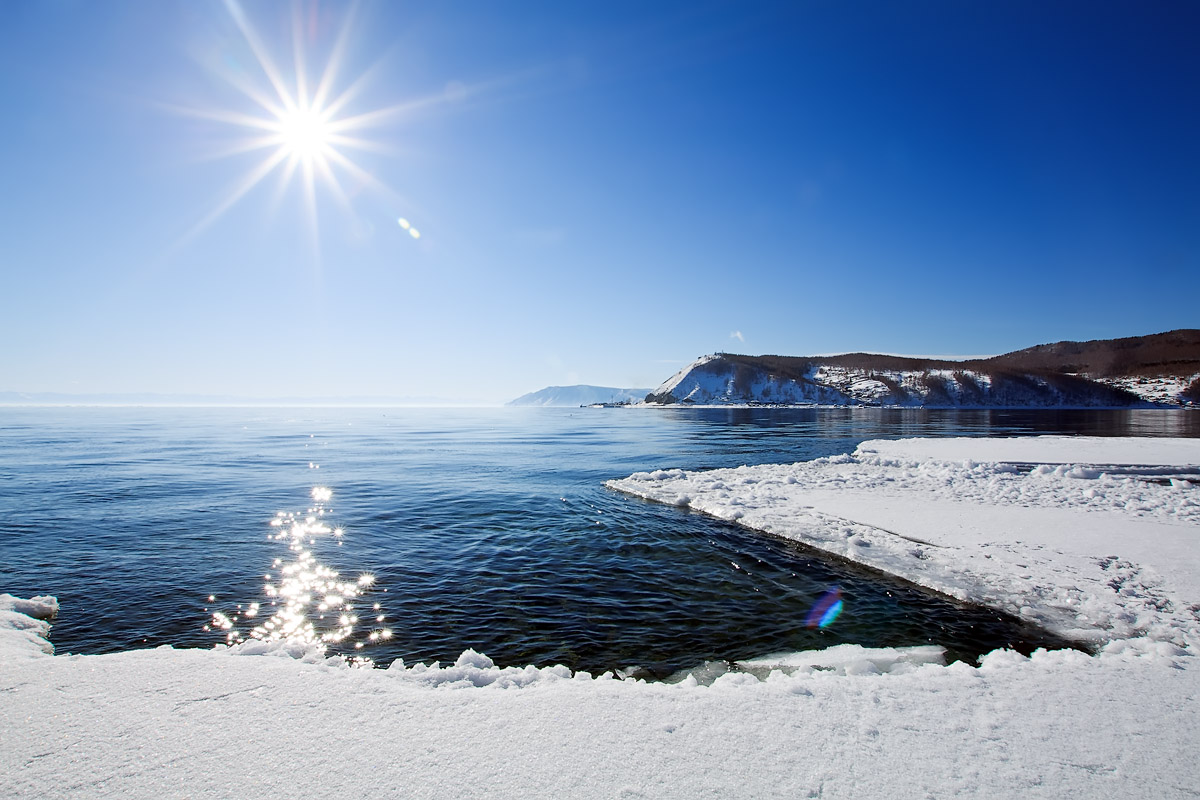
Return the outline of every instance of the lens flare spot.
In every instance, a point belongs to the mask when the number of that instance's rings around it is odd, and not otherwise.
[[[824,594],[811,609],[806,619],[806,628],[825,628],[832,624],[842,612],[844,605],[839,587],[835,586]]]
[[[409,233],[410,236],[415,239],[419,239],[421,235],[418,229],[412,226],[412,225],[408,219],[402,217],[397,220],[398,225],[404,230]]]

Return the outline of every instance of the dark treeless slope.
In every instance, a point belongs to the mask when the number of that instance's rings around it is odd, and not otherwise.
[[[1081,373],[1098,378],[1129,376],[1188,376],[1200,372],[1200,329],[1180,329],[1152,335],[1080,342],[1068,341],[1039,345],[977,362],[984,367],[1043,372]]]

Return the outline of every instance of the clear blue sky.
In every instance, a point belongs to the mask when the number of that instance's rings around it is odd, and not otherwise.
[[[997,353],[1049,341],[1135,335],[1200,324],[1200,5],[1194,2],[900,2],[309,3],[50,0],[3,4],[0,39],[2,269],[0,391],[431,396],[497,403],[546,385],[578,383],[653,387],[698,355],[718,351],[799,355],[853,351],[967,355]],[[260,59],[274,66],[284,92],[296,97],[299,62],[312,97],[329,62],[337,63],[323,108],[352,88],[319,133],[299,138],[266,107],[281,104]],[[248,181],[277,152],[280,162],[256,185]],[[285,133],[235,123],[250,117]],[[338,184],[320,177],[323,158]]]

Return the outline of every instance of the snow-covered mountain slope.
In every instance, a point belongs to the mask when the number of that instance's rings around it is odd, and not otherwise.
[[[863,355],[816,358],[757,357],[721,354],[701,357],[670,378],[647,397],[648,402],[660,404],[784,404],[924,406],[929,407],[1129,407],[1189,404],[1184,392],[1196,377],[1157,378],[1107,377],[1102,379],[1052,372],[992,368],[984,362],[927,361]]]
[[[569,407],[606,403],[641,402],[649,392],[649,389],[603,387],[587,385],[552,386],[518,397],[505,405],[512,406]]]

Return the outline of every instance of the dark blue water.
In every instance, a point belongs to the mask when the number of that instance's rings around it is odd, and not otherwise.
[[[655,467],[708,468],[803,460],[851,451],[863,439],[912,436],[1052,434],[1200,436],[1200,415],[1167,411],[990,412],[865,409],[172,409],[162,408],[0,408],[0,592],[57,595],[63,607],[52,636],[60,652],[97,653],[164,644],[206,647],[264,624],[285,602],[264,590],[285,588],[284,569],[301,555],[354,586],[335,590],[345,605],[318,614],[314,599],[307,620],[319,637],[352,617],[333,649],[386,661],[451,660],[470,646],[505,664],[559,664],[595,671],[639,665],[655,676],[702,662],[853,642],[875,647],[938,643],[965,660],[1004,644],[1024,649],[1056,642],[985,609],[961,606],[909,586],[694,513],[638,501],[603,488],[604,480]],[[841,589],[845,612],[827,629],[808,629],[803,622],[817,600],[834,585]],[[305,518],[311,507],[314,524],[328,528],[295,540],[270,523],[279,511]],[[328,502],[314,502],[313,487],[331,489]],[[229,619],[229,631],[211,624],[214,611]]]

